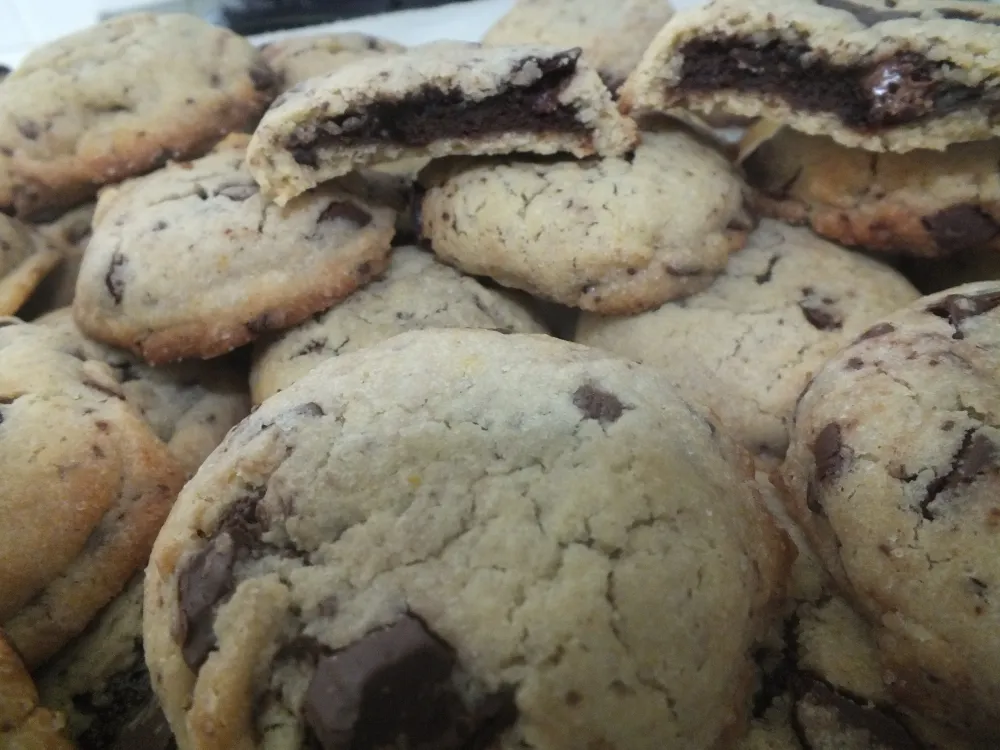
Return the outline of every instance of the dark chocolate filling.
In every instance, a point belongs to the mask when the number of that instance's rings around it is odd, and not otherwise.
[[[308,166],[316,166],[315,149],[334,146],[351,147],[374,143],[392,143],[399,146],[423,147],[439,139],[454,138],[471,138],[506,132],[558,132],[585,133],[588,129],[578,120],[576,110],[559,102],[558,95],[575,75],[580,49],[572,49],[547,58],[528,57],[521,64],[537,66],[542,75],[528,86],[518,86],[512,83],[494,95],[478,101],[471,100],[459,89],[444,91],[427,85],[402,99],[377,101],[368,107],[298,127],[287,139],[286,145],[298,163]]]
[[[848,126],[863,130],[871,130],[909,123],[976,105],[984,99],[984,86],[971,87],[934,77],[943,63],[934,62],[917,53],[900,53],[873,64],[847,67],[837,66],[818,60],[810,61],[809,46],[775,40],[762,45],[744,38],[725,39],[694,39],[682,47],[683,62],[679,90],[690,92],[730,89],[779,97],[798,110],[833,113]]]

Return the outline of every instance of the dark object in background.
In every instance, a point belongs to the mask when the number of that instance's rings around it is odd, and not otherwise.
[[[12,69],[6,65],[0,64],[0,82],[8,75],[12,72]]]
[[[393,11],[441,6],[455,4],[457,0],[226,0],[221,7],[221,23],[239,34],[248,35],[325,23]]]

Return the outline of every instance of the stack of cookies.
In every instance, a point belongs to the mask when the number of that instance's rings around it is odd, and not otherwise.
[[[677,15],[664,0],[520,0],[477,44],[445,40],[413,48],[358,33],[298,37],[261,46],[185,15],[124,15],[36,51],[0,84],[0,316],[0,349],[0,750],[403,750],[977,750],[1000,745],[1000,564],[993,553],[1000,522],[1000,319],[998,169],[1000,14],[984,3],[913,0],[722,0]],[[738,154],[698,117],[751,120]]]

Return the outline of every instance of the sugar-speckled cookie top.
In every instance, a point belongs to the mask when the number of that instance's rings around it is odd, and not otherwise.
[[[874,321],[919,297],[919,293],[898,271],[818,238],[808,231],[765,220],[750,236],[746,248],[733,255],[724,273],[705,291],[633,317],[603,317],[585,313],[578,324],[576,340],[664,369],[684,396],[714,412],[753,453],[770,463],[784,457],[793,408],[802,389],[824,362]]]
[[[698,139],[682,127],[665,123],[644,133],[632,157],[595,160],[536,160],[514,159],[442,161],[431,165],[420,177],[427,189],[421,208],[421,232],[441,258],[468,273],[489,276],[501,283],[562,304],[607,314],[639,312],[704,289],[725,267],[731,253],[743,246],[752,221],[743,204],[745,186],[731,163],[714,147]]]
[[[797,0],[718,0],[676,15],[655,38],[620,93],[624,110],[640,112],[682,106],[708,113],[718,108],[733,115],[769,118],[810,134],[828,135],[844,145],[878,151],[907,151],[919,148],[942,149],[951,143],[978,140],[1000,135],[1000,120],[995,115],[1000,102],[1000,7],[992,3],[947,0]]]
[[[232,136],[214,152],[194,162],[175,164],[102,193],[95,216],[94,230],[79,275],[73,307],[76,321],[88,336],[133,351],[152,363],[222,354],[251,341],[265,331],[289,327],[340,300],[383,270],[394,231],[395,212],[348,192],[336,183],[326,184],[282,209],[264,200],[245,166],[245,136]]]
[[[554,47],[484,47],[468,44],[445,44],[414,48],[405,53],[365,59],[303,84],[280,96],[256,129],[248,154],[250,170],[266,195],[282,204],[313,186],[359,167],[413,157],[526,152],[545,154],[567,152],[577,156],[625,154],[636,142],[635,124],[617,113],[609,92],[595,72],[580,57],[580,50]]]
[[[804,393],[798,407],[783,477],[790,510],[806,531],[824,563],[874,627],[892,693],[903,702],[996,743],[1000,697],[1000,596],[1000,559],[996,554],[998,459],[1000,455],[1000,283],[986,282],[951,289],[922,299],[873,325],[852,344],[827,362]]]
[[[0,630],[0,746],[6,750],[75,750],[73,743],[66,736],[65,731],[66,720],[64,715],[39,706],[39,697],[35,684],[14,647]]]
[[[467,328],[503,330],[508,333],[545,333],[545,328],[525,306],[502,292],[492,289],[436,260],[433,255],[414,247],[402,247],[393,251],[389,267],[382,277],[329,310],[290,330],[261,340],[256,347],[250,377],[252,398],[256,404],[290,385],[323,361],[367,347],[407,331],[434,328]]]
[[[116,17],[34,50],[0,87],[0,206],[28,216],[79,203],[94,194],[99,186],[150,170],[169,158],[186,158],[203,152],[227,133],[243,128],[260,114],[273,96],[274,76],[248,40],[189,15],[140,13]]]
[[[49,240],[38,231],[13,218],[0,214],[0,316],[10,316],[17,312],[44,278],[61,261],[63,245]]]
[[[405,51],[404,46],[383,38],[357,32],[341,32],[290,37],[265,44],[260,48],[263,58],[278,77],[279,85],[282,92],[314,77],[331,73],[347,64],[355,62],[363,58]]]
[[[159,539],[147,575],[145,630],[148,665],[181,750],[226,748],[413,747],[567,750],[606,747],[652,750],[681,747],[697,750],[726,746],[739,733],[751,679],[749,653],[787,569],[789,549],[748,482],[746,457],[679,398],[656,371],[549,337],[454,329],[406,333],[366,350],[330,360],[266,403],[232,433],[185,490]]]
[[[490,45],[535,44],[582,48],[584,56],[596,70],[612,91],[617,90],[638,62],[643,52],[659,30],[674,13],[669,0],[622,0],[618,2],[603,0],[518,0],[510,11],[489,28],[482,41]]]

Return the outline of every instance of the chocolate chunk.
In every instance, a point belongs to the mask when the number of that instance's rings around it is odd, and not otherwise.
[[[347,221],[356,225],[357,227],[362,228],[371,223],[373,217],[370,213],[350,202],[333,201],[327,206],[318,217],[318,222],[327,221],[333,221],[339,219]]]
[[[922,224],[931,237],[941,250],[950,253],[983,248],[1000,235],[1000,224],[989,214],[976,205],[966,204],[959,204],[922,218]]]
[[[815,438],[812,450],[815,462],[815,479],[821,484],[833,481],[839,476],[852,454],[851,450],[842,443],[842,430],[839,424],[833,422],[826,425]]]
[[[100,749],[107,747],[111,750],[176,750],[177,745],[165,716],[155,699],[151,697],[146,707],[127,724],[118,736],[117,741],[112,745],[101,745]],[[88,749],[81,745],[82,750]]]
[[[122,276],[122,270],[127,263],[127,258],[120,251],[115,251],[112,255],[108,270],[105,276],[105,285],[108,292],[116,305],[121,304],[124,294],[125,282]]]
[[[768,283],[772,280],[774,269],[781,257],[776,254],[770,257],[764,271],[754,277],[755,281],[758,285],[762,285]]]
[[[581,51],[577,48],[546,57],[527,56],[521,63],[522,68],[538,68],[541,76],[525,87],[511,83],[494,95],[476,101],[457,88],[445,91],[428,85],[399,99],[375,101],[367,107],[318,122],[301,126],[290,134],[285,145],[298,163],[310,166],[317,159],[311,150],[324,147],[353,147],[378,143],[388,143],[410,147],[424,147],[440,139],[477,137],[502,133],[564,132],[585,133],[589,128],[581,123],[574,108],[559,102],[558,96],[574,76]],[[516,71],[511,76],[512,81],[518,78]]]
[[[874,325],[861,334],[855,341],[854,343],[858,343],[864,341],[880,337],[896,331],[895,326],[890,323],[882,322]]]
[[[926,308],[928,312],[938,317],[946,319],[954,330],[952,337],[957,340],[964,339],[965,335],[961,328],[961,324],[967,319],[981,315],[994,309],[1000,305],[1000,292],[987,292],[977,295],[950,294]]]
[[[378,750],[382,748],[419,748],[427,750],[464,750],[485,746],[517,719],[512,694],[506,691],[491,696],[472,708],[467,707],[457,689],[454,674],[457,665],[454,651],[428,631],[417,618],[407,616],[387,628],[374,631],[339,652],[320,660],[305,695],[304,712],[306,722],[323,750]]]
[[[867,28],[886,21],[910,18],[916,18],[921,15],[917,12],[912,12],[878,9],[845,0],[816,0],[817,4],[823,7],[846,11],[855,17],[857,21]]]
[[[827,331],[840,330],[843,324],[843,316],[832,304],[828,304],[823,300],[808,297],[799,302],[799,307],[807,321],[818,330]]]
[[[29,140],[36,140],[41,133],[41,129],[38,124],[38,123],[32,120],[21,120],[17,122],[17,128],[23,137]]]
[[[952,459],[950,469],[930,482],[926,489],[924,498],[920,503],[920,510],[925,519],[934,521],[938,515],[931,506],[941,494],[953,491],[973,482],[978,476],[998,468],[998,459],[1000,452],[995,444],[986,436],[974,430],[967,430],[963,437],[962,443]]]
[[[908,122],[916,120],[930,113],[936,104],[929,93],[935,84],[931,76],[931,69],[921,57],[914,55],[901,55],[879,64],[863,79],[862,84],[871,101],[872,119],[879,122]]]
[[[596,420],[603,425],[614,423],[619,419],[627,408],[615,395],[596,386],[587,384],[579,387],[572,395],[573,404],[584,414],[585,419]]]
[[[295,358],[322,351],[326,346],[329,340],[325,339],[312,339],[293,355],[293,358]]]
[[[294,160],[297,164],[315,169],[319,166],[317,154],[309,148],[303,147],[290,147],[290,152]]]
[[[256,184],[250,183],[235,183],[237,184],[225,185],[216,190],[215,195],[225,197],[235,201],[242,202],[259,193],[259,188]]]

